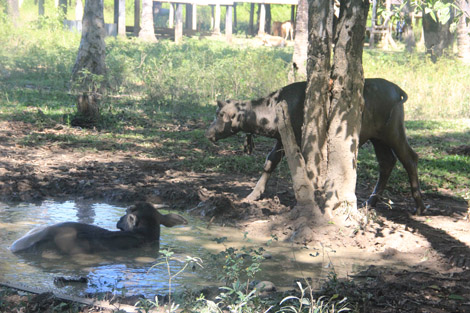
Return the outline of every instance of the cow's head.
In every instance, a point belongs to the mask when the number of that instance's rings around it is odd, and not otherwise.
[[[177,214],[168,214],[164,215],[158,212],[158,211],[152,204],[145,202],[140,202],[131,206],[126,210],[126,214],[120,218],[117,224],[117,228],[123,231],[139,232],[149,237],[148,239],[158,240],[160,235],[160,225],[163,225],[167,227],[172,227],[178,225],[187,224],[187,221],[181,216]]]
[[[217,107],[216,116],[214,120],[206,132],[206,137],[213,142],[215,142],[220,139],[226,138],[230,136],[235,134],[241,130],[241,124],[243,119],[244,111],[240,110],[240,105],[237,101],[229,100],[227,101],[217,101],[218,109]]]

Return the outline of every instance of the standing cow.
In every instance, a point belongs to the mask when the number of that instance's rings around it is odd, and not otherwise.
[[[362,125],[360,135],[360,147],[370,139],[374,147],[379,166],[379,178],[374,190],[367,202],[369,206],[374,206],[385,188],[388,180],[398,158],[408,173],[411,190],[416,206],[416,212],[419,216],[425,209],[419,185],[417,167],[418,157],[409,144],[405,135],[403,103],[408,99],[406,93],[396,85],[384,79],[366,79],[363,94],[365,102],[365,107],[362,118]],[[276,105],[283,101],[287,102],[289,112],[295,136],[299,147],[301,139],[301,130],[303,123],[306,82],[298,82],[277,90],[264,98],[248,101],[242,101],[230,100],[218,103],[217,116],[206,132],[206,137],[213,142],[230,136],[242,131],[249,134],[255,134],[273,138],[277,140],[275,145],[267,157],[263,173],[253,191],[247,196],[246,200],[258,200],[265,190],[266,184],[270,176],[282,158],[282,144],[280,135],[278,131],[278,122],[276,116]]]

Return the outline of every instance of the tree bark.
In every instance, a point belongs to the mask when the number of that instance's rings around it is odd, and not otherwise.
[[[295,21],[295,38],[294,45],[293,62],[291,70],[289,74],[289,81],[292,82],[299,80],[305,80],[307,73],[307,63],[308,41],[308,0],[300,0],[297,9],[297,15]]]
[[[152,42],[157,42],[157,38],[156,38],[154,29],[153,10],[153,0],[142,0],[141,24],[141,28],[139,32],[139,38],[145,41]]]
[[[450,26],[452,22],[453,16],[451,12],[451,17],[447,23],[443,24],[440,22],[438,17],[436,16],[437,22],[433,19],[430,13],[426,14],[423,9],[423,16],[422,20],[424,40],[426,52],[431,55],[431,59],[434,63],[443,54],[445,49],[451,46],[453,40],[453,36],[450,30]],[[450,6],[448,10],[451,10]]]
[[[470,62],[470,0],[459,0],[458,5],[462,11],[462,15],[459,19],[457,29],[457,35],[458,57],[466,62]]]
[[[81,95],[78,100],[78,113],[91,121],[96,121],[99,117],[99,103],[97,94],[104,92],[106,83],[104,78],[106,73],[105,54],[105,44],[104,40],[105,34],[102,0],[88,0],[85,4],[82,26],[82,35],[77,57],[76,61],[72,70],[72,80],[74,87]]]
[[[416,42],[413,30],[413,21],[412,17],[413,11],[410,4],[410,0],[404,0],[406,1],[404,9],[404,18],[405,24],[404,28],[403,37],[405,44],[406,49],[409,53],[413,52],[416,46]]]
[[[359,136],[364,106],[363,92],[364,82],[364,76],[362,62],[362,57],[366,22],[369,5],[368,0],[341,1],[338,30],[334,44],[334,63],[331,77],[333,81],[331,102],[328,114],[328,163],[325,188],[327,196],[325,210],[332,210],[342,206],[356,214],[357,202],[355,193],[356,181],[357,156],[359,144]]]

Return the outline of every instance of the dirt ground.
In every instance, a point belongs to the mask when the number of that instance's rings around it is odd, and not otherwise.
[[[208,221],[229,221],[252,236],[276,234],[281,241],[295,238],[297,212],[293,209],[295,201],[289,182],[278,179],[269,183],[267,192],[262,200],[250,203],[241,201],[254,186],[258,177],[212,173],[199,173],[180,170],[172,158],[145,158],[137,152],[107,150],[90,152],[73,145],[59,144],[28,146],[21,145],[21,139],[31,132],[30,125],[19,122],[0,122],[0,202],[39,202],[45,199],[92,199],[125,205],[139,200],[145,200],[154,203],[166,203],[177,209],[188,210]],[[397,258],[409,264],[408,270],[378,267],[372,264],[368,270],[353,276],[346,283],[351,288],[346,293],[361,304],[361,312],[470,312],[470,225],[467,220],[467,204],[443,192],[439,194],[425,193],[425,202],[429,207],[423,216],[412,216],[413,201],[409,194],[394,195],[392,205],[381,203],[371,215],[370,223],[363,229],[345,227],[340,232],[334,224],[315,230],[313,239],[299,244],[314,245],[320,243],[336,248],[355,246],[370,252],[381,254],[383,258]],[[62,134],[94,131],[60,127],[36,129],[35,132]],[[358,196],[360,201],[365,200],[370,190],[362,190],[359,185]]]

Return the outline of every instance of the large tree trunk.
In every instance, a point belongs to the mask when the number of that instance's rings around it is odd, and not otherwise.
[[[153,10],[153,0],[142,0],[141,23],[141,28],[139,32],[139,38],[149,42],[157,42],[157,38],[156,38],[154,29]]]
[[[466,62],[470,62],[470,0],[459,0],[458,6],[462,11],[463,15],[459,18],[457,30],[457,36],[458,54],[459,58],[460,58]]]
[[[426,14],[423,9],[423,16],[422,20],[424,40],[426,52],[431,55],[431,59],[435,62],[437,58],[441,57],[445,49],[450,47],[453,41],[453,36],[450,31],[450,27],[452,22],[453,16],[453,11],[449,6],[451,17],[446,23],[442,23],[436,15],[436,20],[433,19],[430,13]]]
[[[295,233],[303,239],[309,239],[314,231],[313,225],[321,224],[335,215],[335,208],[346,208],[348,216],[358,216],[355,192],[357,157],[361,119],[364,103],[363,96],[364,76],[362,66],[362,54],[365,32],[365,26],[369,4],[369,0],[359,0],[341,1],[340,11],[335,34],[333,27],[333,1],[311,0],[309,4],[309,42],[308,51],[306,105],[304,112],[301,147],[293,150],[290,148],[296,143],[291,140],[287,141],[283,139],[288,163],[304,168],[305,174],[300,170],[296,170],[297,175],[293,177],[297,203],[303,209],[299,211],[300,229]],[[313,187],[316,193],[299,192]],[[300,163],[298,154],[294,151],[301,151]],[[301,165],[303,157],[306,165]],[[331,53],[334,43],[333,58]]]
[[[299,80],[303,80],[306,78],[307,70],[307,62],[308,40],[308,0],[299,0],[295,22],[295,38],[294,45],[293,62],[291,70],[289,74],[289,81],[291,82]]]
[[[334,63],[331,76],[332,82],[332,93],[328,116],[328,144],[327,148],[328,162],[325,187],[326,195],[325,211],[331,210],[341,206],[354,211],[358,208],[355,194],[356,180],[357,154],[359,146],[359,136],[364,106],[363,94],[364,78],[362,63],[362,57],[366,23],[369,4],[368,0],[341,1],[337,33],[335,34]]]
[[[98,120],[99,116],[99,94],[103,91],[106,85],[104,78],[106,73],[105,56],[105,43],[104,41],[105,33],[103,11],[103,5],[101,0],[86,0],[85,5],[82,26],[82,35],[77,57],[76,61],[72,70],[72,80],[74,88],[80,93],[77,109],[79,114],[83,119],[92,123]]]

